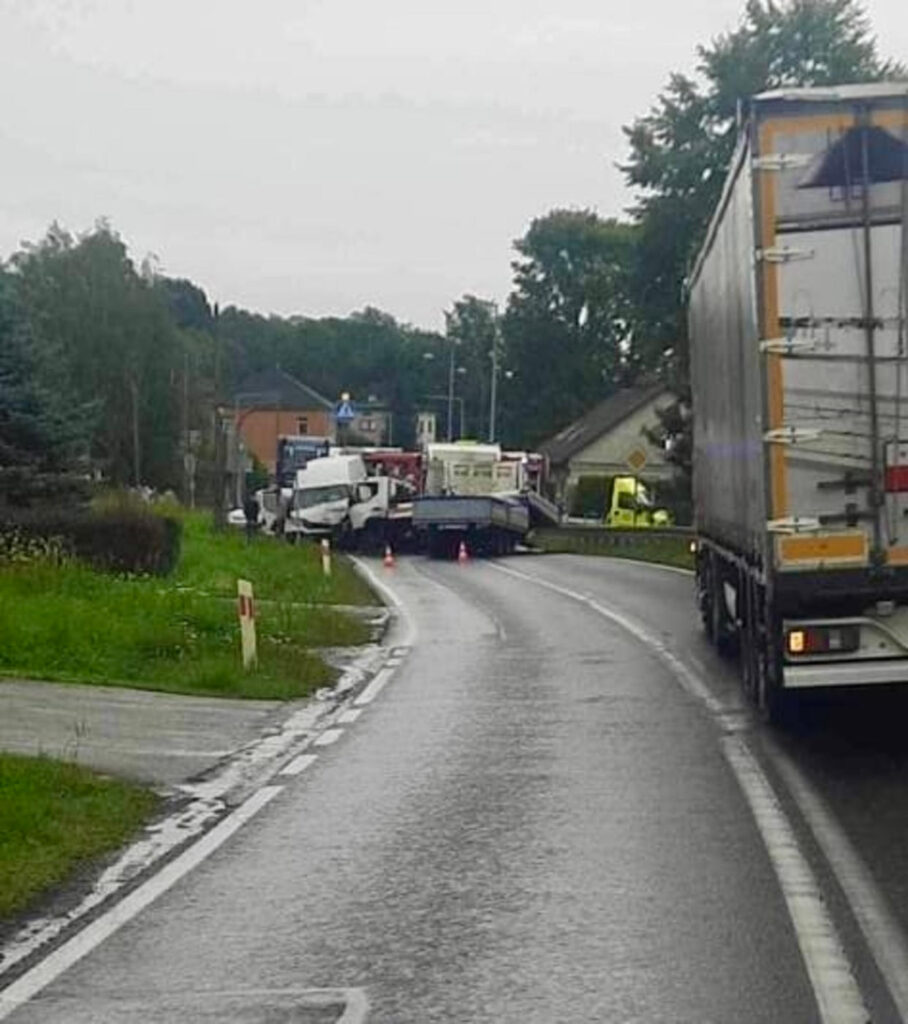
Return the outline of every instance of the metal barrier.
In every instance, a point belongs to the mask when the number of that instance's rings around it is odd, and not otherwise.
[[[567,524],[554,528],[539,528],[532,531],[529,538],[531,544],[544,550],[597,554],[613,551],[624,554],[630,554],[630,549],[651,549],[658,547],[687,560],[690,543],[695,534],[691,527],[636,528],[613,528],[596,525]]]

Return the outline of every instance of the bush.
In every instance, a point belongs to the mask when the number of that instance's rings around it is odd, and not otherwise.
[[[177,519],[140,509],[90,511],[86,510],[30,509],[7,512],[0,526],[0,555],[8,560],[28,556],[28,552],[57,558],[61,555],[69,555],[105,572],[165,575],[174,569],[179,559],[182,527]]]

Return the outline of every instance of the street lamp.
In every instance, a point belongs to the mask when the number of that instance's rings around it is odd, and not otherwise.
[[[463,398],[456,398],[454,393],[455,387],[455,374],[463,376],[468,372],[466,367],[456,365],[455,352],[455,347],[458,343],[457,339],[451,338],[449,349],[448,386],[446,399],[447,405],[447,426],[446,437],[449,442],[453,440],[453,409],[455,401],[460,402],[460,433],[462,434],[464,430]],[[435,359],[435,354],[431,352],[426,352],[422,354],[424,360],[430,361]]]
[[[489,438],[489,443],[494,443],[496,434],[497,389],[499,369],[500,322],[496,304],[492,303],[491,310],[493,326],[492,347],[490,354],[492,363],[490,393]],[[513,376],[513,371],[505,371],[506,380]]]

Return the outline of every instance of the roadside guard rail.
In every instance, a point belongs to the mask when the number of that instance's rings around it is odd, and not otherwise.
[[[652,528],[618,528],[599,525],[564,524],[557,527],[533,529],[529,538],[531,544],[548,552],[567,552],[597,554],[613,553],[633,557],[633,553],[642,549],[662,549],[670,556],[667,560],[680,564],[692,563],[690,545],[695,536],[694,528],[685,526]]]

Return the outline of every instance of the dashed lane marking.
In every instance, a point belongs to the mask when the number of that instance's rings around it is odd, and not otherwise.
[[[362,707],[371,703],[378,695],[387,684],[393,673],[392,669],[385,668],[379,672],[362,692],[354,701],[354,705],[358,707]]]
[[[355,723],[362,713],[363,709],[351,708],[342,712],[337,719],[338,724],[348,725]]]
[[[323,747],[333,745],[342,737],[343,733],[342,729],[331,728],[326,730],[315,738],[313,742],[313,746]]]
[[[203,837],[111,908],[46,957],[0,993],[0,1020],[4,1019],[51,983],[65,971],[92,951],[213,853],[283,790],[283,786],[269,785],[260,789]]]
[[[296,757],[287,764],[278,774],[282,776],[298,776],[312,764],[317,760],[316,755],[306,754],[301,754]]]

